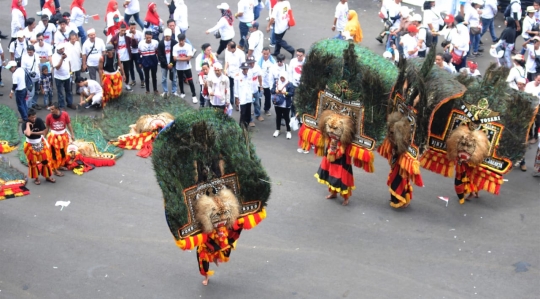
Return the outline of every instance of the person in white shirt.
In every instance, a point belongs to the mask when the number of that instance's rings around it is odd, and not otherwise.
[[[185,34],[189,27],[188,18],[188,10],[187,6],[184,2],[184,0],[174,0],[174,3],[176,8],[173,15],[173,18],[175,22],[176,26],[176,30],[174,35],[176,36],[181,33]]]
[[[21,67],[26,70],[26,71],[30,76],[34,85],[31,91],[29,91],[28,96],[27,107],[36,109],[40,111],[42,107],[37,104],[38,94],[36,91],[37,85],[40,78],[40,70],[39,65],[40,65],[38,57],[35,53],[34,46],[29,45],[26,52],[22,56],[21,63]]]
[[[87,38],[85,29],[84,29],[83,25],[86,19],[86,11],[83,6],[85,0],[73,0],[73,1],[70,8],[71,10],[70,22],[73,26],[77,28],[78,32],[78,36],[79,36],[81,40],[81,45],[82,43],[83,45]]]
[[[295,87],[299,86],[302,73],[303,65],[305,62],[305,50],[302,48],[298,48],[296,51],[296,57],[292,59],[291,60],[289,64],[289,75],[288,79]]]
[[[401,39],[400,44],[402,44],[404,57],[406,59],[413,58],[418,56],[418,52],[419,50],[417,37],[418,29],[415,25],[409,25],[408,30],[408,34],[405,34]]]
[[[379,12],[379,17],[383,20],[384,24],[384,28],[376,38],[379,43],[383,43],[383,39],[387,33],[386,32],[391,28],[398,28],[401,16],[400,11],[401,13],[401,0],[383,0],[381,8]]]
[[[4,68],[5,68],[12,72],[12,80],[13,86],[9,95],[10,99],[15,95],[16,102],[18,111],[23,121],[28,121],[28,108],[26,102],[27,92],[25,76],[25,72],[23,68],[17,66],[16,62],[12,60],[8,62]]]
[[[62,18],[67,22],[66,30],[67,28],[68,33],[73,32],[79,34],[79,30],[77,26],[72,22],[71,21],[71,15],[69,12],[65,12],[62,14]]]
[[[463,25],[464,19],[461,15],[455,16],[455,22],[457,23],[456,28],[456,33],[452,37],[451,42],[454,48],[453,50],[456,55],[461,57],[461,62],[459,65],[455,60],[453,63],[457,71],[466,66],[467,56],[469,50],[470,42],[470,38],[469,29],[464,23]]]
[[[497,39],[495,32],[494,23],[494,18],[498,11],[497,4],[497,0],[485,0],[484,7],[482,11],[481,19],[482,25],[482,30],[481,37],[489,30],[490,32],[492,41],[495,43]]]
[[[131,38],[126,34],[127,28],[126,23],[121,23],[119,31],[115,36],[112,37],[110,42],[114,47],[122,64],[124,71],[126,75],[123,79],[124,79],[126,90],[132,91],[132,89],[129,80],[129,72],[133,67],[133,62],[131,52],[132,45],[133,43]]]
[[[228,77],[223,74],[222,67],[221,63],[218,62],[213,65],[214,71],[214,75],[208,77],[207,82],[208,89],[208,93],[210,100],[211,107],[219,110],[224,112],[228,105],[228,100],[230,96],[231,91]]]
[[[218,48],[217,55],[221,55],[222,51],[226,49],[229,42],[234,38],[235,34],[233,26],[233,21],[232,14],[227,3],[223,3],[217,6],[217,8],[220,9],[222,16],[219,20],[215,26],[207,30],[206,29],[206,34],[213,33],[217,31],[220,36],[220,43]]]
[[[470,56],[481,56],[479,47],[481,32],[480,15],[482,14],[482,10],[480,8],[483,4],[483,0],[472,0],[471,9],[468,9],[464,19],[464,23],[468,26],[470,34],[470,41],[471,45],[470,48],[472,52]]]
[[[343,39],[342,33],[348,21],[348,14],[349,10],[347,0],[340,0],[336,7],[334,15],[334,19],[332,29],[332,31],[338,31],[338,34],[333,38],[342,39]]]
[[[435,66],[446,71],[450,73],[456,73],[454,66],[450,63],[449,62],[447,63],[444,59],[444,54],[442,53],[438,53],[435,58],[435,63],[434,61]]]
[[[40,70],[43,66],[47,66],[49,73],[51,72],[51,64],[52,50],[52,46],[44,41],[44,36],[41,32],[36,35],[37,41],[36,45],[34,43],[35,52],[38,57],[40,60]]]
[[[256,61],[259,61],[262,55],[262,50],[264,46],[264,36],[263,32],[259,30],[259,23],[257,22],[252,22],[254,23],[250,25],[249,32],[250,30],[248,41],[248,46],[247,56],[254,56]]]
[[[523,20],[522,34],[520,35],[523,37],[524,41],[529,41],[532,37],[537,35],[539,34],[538,30],[533,30],[533,28],[536,23],[536,21],[534,15],[536,11],[536,9],[532,6],[528,6],[526,12],[526,16]],[[525,53],[526,48],[525,47],[521,50],[521,54]]]
[[[11,34],[12,38],[11,41],[14,41],[17,35],[18,31],[19,31],[23,30],[26,26],[25,24],[25,20],[27,16],[21,0],[14,0],[12,4],[11,15]]]
[[[537,74],[537,69],[540,68],[540,63],[537,64],[537,61],[540,61],[540,37],[536,36],[529,41],[525,43],[524,46],[526,50],[526,56],[525,68],[527,72],[527,78],[529,81],[533,81]]]
[[[103,90],[99,83],[94,80],[89,80],[85,78],[79,77],[75,81],[78,86],[86,91],[80,95],[80,101],[79,105],[85,105],[85,108],[95,107],[99,107],[101,105],[103,97]]]
[[[238,3],[238,12],[234,15],[239,20],[240,40],[238,46],[243,50],[244,48],[245,40],[248,34],[249,30],[248,24],[254,22],[254,15],[253,10],[254,4],[252,0],[240,0]]]
[[[129,74],[131,77],[131,86],[136,86],[135,73],[135,68],[139,76],[141,88],[145,88],[145,83],[144,74],[142,69],[137,62],[138,62],[140,58],[140,54],[138,49],[138,45],[140,41],[144,40],[144,34],[140,31],[136,29],[137,24],[134,20],[129,23],[129,31],[125,34],[132,39],[131,51],[132,65],[131,69],[129,69]]]
[[[26,19],[26,26],[23,31],[25,38],[30,41],[32,37],[34,39],[37,33],[37,32],[35,29],[36,25],[35,20],[34,18],[30,18]]]
[[[82,62],[82,52],[81,45],[78,39],[78,35],[72,31],[69,36],[70,40],[68,43],[65,43],[65,52],[70,62],[71,70],[74,74],[74,78],[77,78],[81,76]],[[76,94],[80,94],[79,90],[78,88]]]
[[[285,63],[285,55],[281,54],[280,54],[276,56],[276,64],[272,66],[271,73],[271,79],[270,79],[273,85],[275,81],[279,79],[280,73],[285,72],[290,75],[290,70],[289,66]],[[289,78],[286,79],[289,80]]]
[[[9,47],[9,51],[11,55],[11,59],[9,60],[13,60],[17,62],[19,67],[22,55],[26,50],[29,44],[27,40],[25,39],[23,31],[19,31],[18,33],[17,31],[17,36],[16,40],[10,43]]]
[[[246,61],[250,67],[249,73],[252,79],[253,104],[254,110],[254,115],[256,119],[260,121],[264,121],[264,118],[262,117],[260,109],[261,103],[260,99],[262,95],[263,90],[262,83],[262,72],[260,68],[256,63],[255,57],[249,56]],[[256,125],[251,118],[249,127],[253,127]]]
[[[230,81],[230,90],[234,90],[235,76],[241,71],[240,66],[245,60],[245,55],[243,51],[239,49],[234,41],[230,41],[228,45],[227,44],[227,49],[225,53],[225,61],[224,74],[229,77]],[[234,105],[234,99],[231,93],[230,100],[231,104]],[[236,110],[238,111],[239,106]]]
[[[510,70],[509,74],[506,80],[510,88],[515,89],[513,90],[518,90],[518,79],[521,79],[526,80],[526,71],[524,68],[525,64],[524,57],[520,54],[516,55],[512,57],[513,62],[513,66]]]
[[[253,102],[253,90],[252,77],[249,73],[250,68],[247,62],[243,62],[240,66],[241,72],[237,73],[235,76],[234,90],[235,104],[240,107],[240,121],[239,119],[240,126],[247,130],[251,119],[251,106]]]
[[[428,28],[434,33],[439,32],[444,24],[444,20],[440,13],[440,10],[436,6],[435,0],[430,0],[425,2],[424,1],[424,6],[423,25]],[[438,37],[435,33],[433,36],[433,44],[438,44]]]
[[[41,15],[41,20],[34,30],[38,33],[42,33],[42,34],[44,38],[44,42],[52,46],[54,45],[54,35],[57,30],[56,26],[53,24],[49,22],[49,16],[47,15]]]
[[[283,38],[286,32],[289,28],[289,10],[291,10],[291,4],[287,1],[279,0],[274,7],[272,12],[272,16],[267,26],[267,32],[270,32],[271,25],[274,25],[274,29],[276,45],[273,55],[276,56],[280,53],[281,48],[283,48],[290,53],[293,58],[295,52],[293,47],[288,44]]]
[[[265,99],[264,106],[264,112],[266,116],[271,116],[270,110],[271,106],[271,89],[274,83],[272,73],[273,68],[276,63],[275,59],[271,56],[269,47],[264,47],[262,50],[262,54],[260,58],[257,63],[261,69],[262,73],[262,81],[263,91]]]
[[[135,22],[142,28],[140,29],[144,29],[144,23],[141,21],[139,13],[140,13],[140,5],[139,0],[125,0],[123,5],[125,9],[124,14],[124,20],[126,23],[131,24],[130,21],[131,17],[133,17]]]
[[[54,69],[54,76],[58,98],[59,108],[64,108],[67,102],[67,107],[75,110],[76,108],[73,104],[70,75],[71,70],[70,67],[70,62],[65,51],[65,43],[62,43],[56,46],[56,53],[53,54],[52,61],[52,65]]]
[[[521,1],[519,0],[516,1],[512,0],[510,4],[511,8],[511,13],[510,17],[512,17],[513,18],[516,25],[516,30],[518,33],[521,32],[521,26],[520,22],[522,15]]]
[[[1,75],[1,70],[2,72],[5,57],[4,56],[4,52],[1,43],[0,44],[0,58],[2,63],[0,65],[0,87],[4,87],[4,83],[3,83]],[[3,93],[0,92],[0,96],[3,96]]]
[[[539,104],[540,96],[540,74],[535,74],[534,80],[528,83],[525,87],[525,92],[536,96],[536,101],[530,104],[532,109],[537,109]],[[531,126],[529,133],[529,143],[534,144],[538,141],[537,137],[538,135],[538,131],[540,127],[540,110],[535,117],[534,126]]]
[[[90,79],[95,80],[99,82],[97,79],[97,75],[99,63],[99,59],[105,54],[105,44],[101,38],[97,38],[95,31],[93,28],[88,30],[88,38],[82,46],[82,70],[89,73]]]
[[[200,90],[199,99],[200,107],[206,107],[204,106],[210,107],[212,106],[210,100],[210,98],[208,92],[208,82],[211,78],[209,74],[210,69],[207,63],[203,63],[202,66],[202,70],[199,72],[198,77],[198,81],[200,86]],[[229,83],[228,84],[228,79],[226,76],[227,80],[227,86]]]
[[[54,36],[54,46],[58,46],[59,44],[64,43],[69,41],[69,35],[70,31],[68,30],[67,23],[68,25],[67,20],[63,19],[62,19],[58,21],[58,27],[56,32]]]

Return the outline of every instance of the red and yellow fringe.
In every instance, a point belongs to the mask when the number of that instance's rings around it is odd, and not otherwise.
[[[312,145],[315,147],[315,154],[318,156],[324,156],[324,139],[322,134],[319,130],[308,127],[304,124],[303,124],[300,129],[298,134],[299,138],[299,147],[305,150],[309,150]]]
[[[8,198],[19,197],[30,194],[29,190],[25,187],[26,181],[24,180],[20,180],[8,181],[6,182],[1,179],[0,180],[0,200],[3,200]]]
[[[392,146],[388,139],[386,137],[383,142],[376,151],[383,157],[388,160],[390,160],[392,157]]]
[[[472,177],[472,183],[480,189],[496,195],[498,195],[500,190],[501,185],[504,183],[503,176],[496,173],[488,169],[481,166],[474,167],[471,177]]]
[[[103,74],[102,81],[103,93],[102,106],[105,107],[108,102],[117,98],[121,95],[123,86],[122,77],[119,71],[113,74]]]
[[[374,166],[373,164],[374,160],[374,156],[373,152],[364,148],[354,145],[352,145],[348,154],[353,160],[353,164],[357,167],[359,168],[363,168],[366,172],[371,173],[375,172],[374,171]]]
[[[420,163],[421,167],[446,177],[454,177],[454,170],[455,162],[448,159],[446,153],[436,151],[432,149],[428,149],[422,156],[420,159]]]
[[[127,136],[121,137],[116,141],[112,141],[111,144],[121,148],[128,149],[135,149],[140,150],[137,155],[145,158],[151,155],[152,151],[152,142],[156,137],[158,133],[154,131],[146,132],[134,135]]]
[[[397,162],[402,170],[408,173],[409,177],[410,177],[416,186],[422,187],[424,186],[420,171],[420,164],[418,160],[413,158],[409,153],[405,153],[401,155],[400,156],[398,162]]]

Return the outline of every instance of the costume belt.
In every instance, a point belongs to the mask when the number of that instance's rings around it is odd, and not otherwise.
[[[114,71],[116,72],[110,72],[104,71],[104,74],[107,75],[113,75],[119,73],[119,70]]]
[[[32,145],[35,144],[40,144],[42,139],[43,138],[35,139],[31,139],[27,137],[26,138],[26,142],[32,144]]]
[[[60,130],[61,131],[51,129],[51,132],[56,135],[61,135],[65,133],[66,133],[66,129]]]

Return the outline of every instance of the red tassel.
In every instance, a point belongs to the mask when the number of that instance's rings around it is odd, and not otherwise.
[[[93,165],[97,167],[110,166],[114,166],[115,164],[115,160],[113,159],[99,158],[87,157],[81,156],[81,159],[84,163]]]
[[[150,141],[145,143],[144,143],[141,149],[136,155],[144,158],[148,158],[152,154],[153,146],[152,141]]]

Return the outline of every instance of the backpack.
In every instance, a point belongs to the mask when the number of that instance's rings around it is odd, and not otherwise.
[[[433,36],[431,30],[428,29],[430,28],[424,27],[420,27],[420,29],[424,29],[426,32],[426,38],[425,43],[427,48],[430,48],[432,46],[433,42]]]
[[[31,93],[33,91],[34,87],[34,82],[32,81],[32,77],[31,77],[29,72],[26,69],[22,68],[24,70],[25,74],[25,79],[26,89]]]
[[[506,8],[504,12],[504,17],[507,18],[511,17],[511,13],[512,9],[511,8],[514,3],[519,3],[519,1],[512,1]]]

